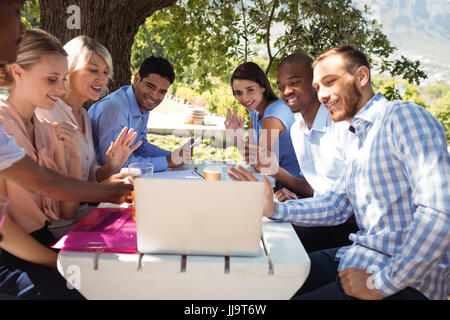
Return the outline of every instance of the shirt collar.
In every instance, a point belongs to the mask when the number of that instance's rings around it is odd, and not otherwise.
[[[349,129],[352,132],[358,137],[359,141],[359,146],[361,147],[365,140],[370,130],[375,122],[383,112],[381,108],[383,108],[388,101],[380,92],[370,99],[366,104],[355,116],[352,120],[352,123]]]
[[[329,116],[328,110],[325,108],[323,104],[321,104],[318,110],[311,128],[311,132],[313,130],[324,132],[326,132],[326,128]]]
[[[129,103],[131,113],[133,117],[140,117],[144,116],[150,112],[146,110],[144,113],[141,113],[141,112],[138,105],[132,85],[130,85],[125,91],[126,96]]]
[[[376,95],[369,100],[366,104],[355,116],[352,121],[352,125],[361,122],[365,122],[374,123],[377,118],[379,117],[380,113],[380,106],[385,104],[388,100],[381,93],[377,93]]]

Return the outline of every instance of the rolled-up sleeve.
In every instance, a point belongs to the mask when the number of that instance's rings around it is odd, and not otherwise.
[[[26,155],[25,151],[16,144],[13,137],[5,134],[2,123],[0,125],[0,170],[3,170],[9,167],[16,162],[22,159]]]

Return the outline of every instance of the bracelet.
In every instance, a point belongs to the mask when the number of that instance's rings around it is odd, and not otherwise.
[[[6,214],[4,213],[3,213],[0,218],[0,229],[1,229],[3,225],[6,218]]]

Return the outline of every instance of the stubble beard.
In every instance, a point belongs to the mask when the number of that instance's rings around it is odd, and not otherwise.
[[[341,102],[343,103],[342,107],[337,110],[330,110],[330,117],[332,121],[337,122],[347,120],[352,118],[356,115],[361,99],[362,95],[358,90],[355,83],[352,84],[349,88],[348,92],[344,93],[341,98]]]

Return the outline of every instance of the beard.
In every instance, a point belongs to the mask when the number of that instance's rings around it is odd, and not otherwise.
[[[342,104],[340,108],[336,110],[329,110],[331,120],[335,122],[346,120],[353,118],[356,114],[361,100],[361,94],[358,90],[355,83],[352,83],[347,92],[344,92],[341,96],[341,100]]]

